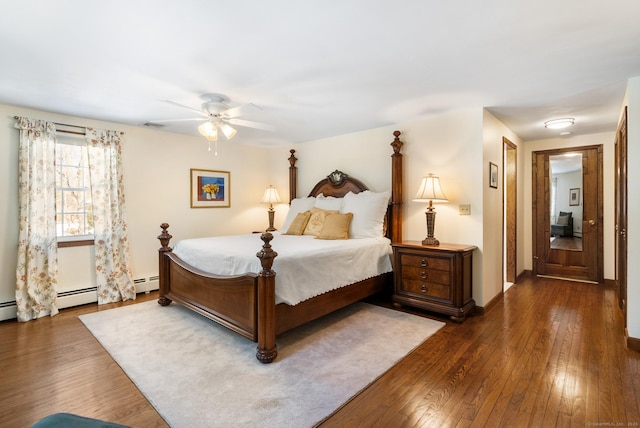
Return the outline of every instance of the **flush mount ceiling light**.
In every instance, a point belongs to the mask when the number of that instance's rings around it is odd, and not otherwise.
[[[560,129],[568,127],[574,124],[575,120],[574,118],[563,118],[561,119],[557,119],[546,121],[544,124],[545,128],[554,129]]]

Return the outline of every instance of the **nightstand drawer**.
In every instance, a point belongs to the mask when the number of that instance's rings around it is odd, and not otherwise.
[[[421,280],[425,282],[435,283],[448,286],[451,285],[451,274],[449,270],[437,270],[429,268],[416,267],[414,266],[402,265],[401,267],[402,281],[411,280]]]
[[[401,254],[401,263],[403,267],[408,266],[412,266],[424,268],[449,271],[451,268],[451,258],[433,257],[419,255],[409,254]]]
[[[411,279],[403,279],[399,292],[402,291],[428,297],[446,300],[450,302],[452,298],[451,293],[451,287],[446,285],[437,284],[419,280]]]

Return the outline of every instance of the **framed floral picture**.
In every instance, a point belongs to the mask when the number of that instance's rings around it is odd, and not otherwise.
[[[199,169],[190,169],[191,191],[191,208],[225,208],[230,207],[230,172],[226,171],[207,170]]]

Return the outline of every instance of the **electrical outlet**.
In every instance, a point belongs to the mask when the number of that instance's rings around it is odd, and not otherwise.
[[[470,204],[462,204],[464,205],[459,205],[459,215],[470,215],[470,213],[471,209]]]

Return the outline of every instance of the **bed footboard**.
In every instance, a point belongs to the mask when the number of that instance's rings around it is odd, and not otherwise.
[[[167,230],[169,225],[164,222],[161,226],[162,232],[158,237],[161,243],[159,250],[159,304],[165,306],[175,301],[251,340],[258,343],[256,358],[263,363],[271,363],[277,356],[275,337],[275,273],[272,269],[273,261],[277,254],[271,247],[270,242],[273,238],[272,233],[262,233],[263,247],[256,255],[261,260],[262,269],[259,274],[251,273],[235,276],[223,276],[210,274],[190,266],[173,253],[169,243],[172,237]]]

